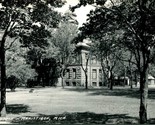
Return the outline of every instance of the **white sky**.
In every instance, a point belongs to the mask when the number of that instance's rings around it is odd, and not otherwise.
[[[86,16],[90,11],[90,10],[95,8],[89,5],[85,6],[86,7],[82,6],[80,8],[76,9],[74,13],[78,16],[76,18],[79,23],[79,26],[82,26],[82,23],[86,22],[87,16]],[[60,9],[57,11],[64,12],[65,12],[69,10],[69,5],[73,6],[78,4],[78,0],[65,0],[67,1],[66,5],[65,5]]]

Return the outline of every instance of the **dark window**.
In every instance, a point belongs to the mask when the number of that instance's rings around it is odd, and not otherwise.
[[[99,76],[101,79],[102,75],[102,71],[103,70],[99,69]]]
[[[99,82],[99,86],[102,86],[102,82]]]
[[[70,86],[69,82],[66,82],[66,86]]]
[[[73,82],[73,86],[76,86],[76,82]]]

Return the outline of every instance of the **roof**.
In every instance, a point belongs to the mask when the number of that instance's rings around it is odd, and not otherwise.
[[[155,79],[152,75],[148,75],[148,79]]]

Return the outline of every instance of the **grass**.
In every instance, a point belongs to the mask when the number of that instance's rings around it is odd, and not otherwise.
[[[91,92],[91,95],[96,95],[111,96],[125,96],[129,98],[135,98],[139,99],[140,95],[140,93],[139,88],[134,88],[132,89],[128,87],[115,87],[113,91],[108,90],[110,89],[104,88],[98,88],[96,89],[92,88],[87,90],[79,88],[78,89],[76,88],[71,88],[67,90],[71,91],[84,92],[89,91],[87,92]],[[155,99],[155,88],[149,88],[148,94],[148,98],[151,99]]]
[[[33,93],[28,93],[30,89],[18,88],[17,87],[16,92],[7,92],[7,117],[12,118],[11,122],[18,123],[28,124],[29,123],[46,123],[69,124],[73,124],[71,123],[80,124],[107,124],[138,123],[139,107],[139,92],[137,88],[131,89],[124,87],[118,87],[111,91],[106,88],[95,89],[91,89],[87,90],[80,88],[64,88],[66,89],[58,88],[34,88]],[[154,98],[155,89],[149,89],[148,109],[148,113],[149,123],[155,123],[155,108],[154,110],[155,102],[155,96]]]

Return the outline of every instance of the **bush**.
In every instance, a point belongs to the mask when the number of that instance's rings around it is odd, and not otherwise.
[[[26,85],[26,87],[31,88],[38,85],[37,81],[33,79],[28,79]]]
[[[19,83],[19,79],[17,78],[13,75],[12,75],[8,77],[7,80],[7,87],[11,89],[11,91],[15,91],[15,90]]]

